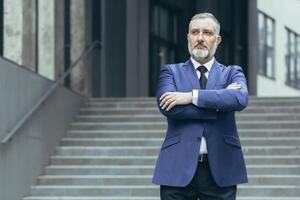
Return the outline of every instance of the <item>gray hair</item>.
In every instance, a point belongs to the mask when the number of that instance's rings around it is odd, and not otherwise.
[[[215,30],[218,35],[220,32],[220,24],[218,20],[217,20],[213,14],[209,13],[200,13],[195,15],[191,18],[190,22],[194,20],[201,19],[209,18],[210,19],[214,21],[216,25]]]

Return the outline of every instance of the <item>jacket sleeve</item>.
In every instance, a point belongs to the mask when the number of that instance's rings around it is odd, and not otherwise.
[[[199,90],[198,93],[198,106],[201,107],[205,108],[216,109],[224,111],[238,111],[242,110],[247,107],[248,103],[248,93],[245,76],[244,75],[242,69],[238,66],[232,66],[230,70],[230,80],[231,80],[229,84],[232,83],[237,82],[241,84],[241,89],[230,89],[208,90]]]
[[[159,98],[165,93],[168,92],[173,92],[177,91],[176,86],[174,79],[173,74],[168,65],[164,65],[161,70],[158,82],[157,93],[156,97],[158,106],[161,113],[165,116],[169,118],[178,119],[216,119],[216,111],[212,109],[198,107],[192,104],[182,105],[178,105],[174,106],[171,110],[168,111],[164,110],[159,106],[160,102]]]

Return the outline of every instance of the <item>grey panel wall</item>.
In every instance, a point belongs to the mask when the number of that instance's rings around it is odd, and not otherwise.
[[[148,96],[149,68],[149,0],[127,0],[126,3],[126,53],[126,96]]]
[[[28,195],[30,191],[30,185],[35,183],[37,176],[41,174],[44,167],[48,162],[49,156],[53,154],[54,148],[59,143],[61,136],[67,132],[70,123],[73,119],[84,99],[76,94],[60,86],[40,108],[24,125],[16,134],[12,141],[0,145],[0,200],[21,200],[22,197]],[[34,104],[38,98],[52,84],[48,80],[31,73],[0,58],[0,67],[1,93],[0,100],[1,112],[1,130],[5,130],[2,126],[9,127],[2,120],[11,124],[22,114],[17,113],[20,109],[23,113]],[[7,120],[6,115],[9,117]]]
[[[30,72],[26,69],[18,66],[17,64],[10,62],[6,59],[0,58],[0,111],[0,138],[2,139],[7,132],[12,129],[17,122],[34,105],[46,90],[46,89],[50,88],[53,83],[42,77]]]

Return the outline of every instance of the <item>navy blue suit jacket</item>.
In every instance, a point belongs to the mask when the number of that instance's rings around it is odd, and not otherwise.
[[[159,97],[166,92],[178,91],[181,92],[190,92],[194,89],[198,89],[198,105],[191,104],[185,105],[178,105],[167,111],[160,109],[161,113],[167,117],[168,127],[165,139],[163,143],[157,160],[153,178],[153,183],[161,185],[176,186],[186,186],[192,179],[195,173],[197,167],[201,138],[204,134],[206,139],[209,161],[212,174],[215,181],[220,187],[234,185],[247,182],[247,177],[246,168],[240,141],[237,130],[235,118],[235,111],[239,111],[245,108],[248,103],[248,92],[245,78],[241,68],[235,65],[227,67],[215,61],[209,74],[207,83],[206,90],[201,90],[195,68],[189,59],[186,63],[172,64],[163,66],[160,72],[157,93],[157,102],[159,106]],[[242,89],[225,89],[228,85],[235,82],[242,84]]]

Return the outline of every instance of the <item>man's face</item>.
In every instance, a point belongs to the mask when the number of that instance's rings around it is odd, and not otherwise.
[[[221,38],[216,31],[216,25],[214,21],[212,19],[208,18],[200,18],[202,19],[197,19],[190,22],[189,28],[188,39],[188,45],[189,51],[192,57],[196,60],[204,63],[210,60],[214,55],[218,45],[221,41]]]

